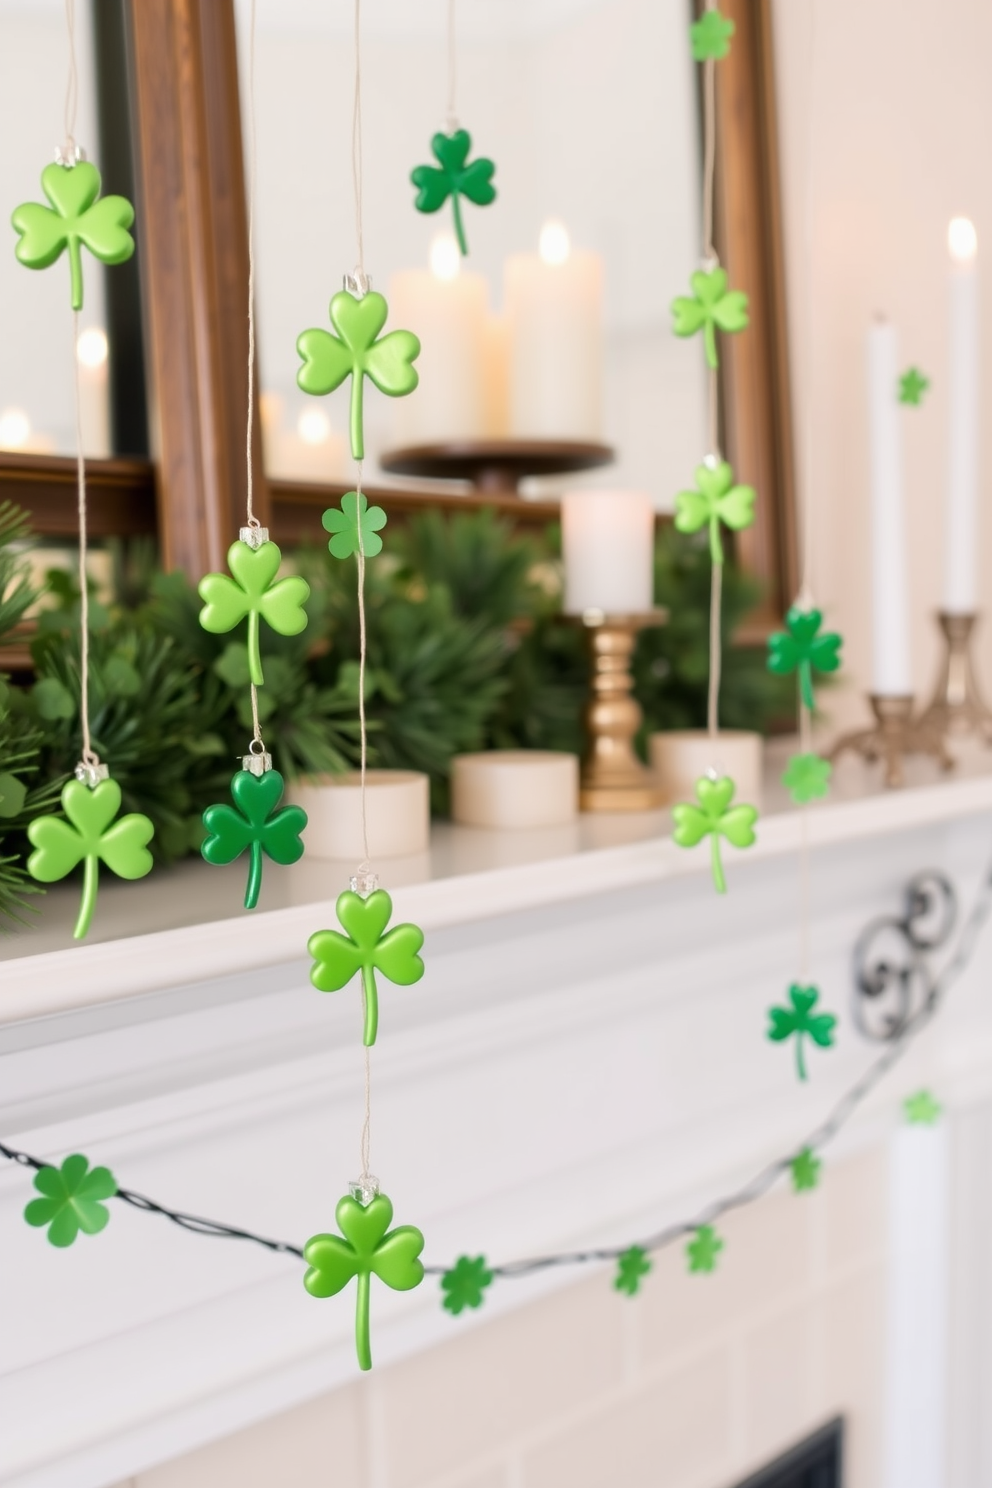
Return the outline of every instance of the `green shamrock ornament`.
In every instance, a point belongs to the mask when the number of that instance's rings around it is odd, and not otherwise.
[[[489,205],[496,199],[496,191],[492,183],[495,166],[491,159],[480,157],[470,164],[466,164],[471,146],[471,138],[467,131],[458,128],[450,135],[436,133],[431,140],[431,149],[440,166],[418,165],[411,173],[411,182],[419,190],[414,204],[418,211],[427,214],[437,212],[450,195],[452,203],[455,228],[461,254],[467,257],[468,249],[462,220],[460,196],[480,206]]]
[[[281,551],[275,543],[267,541],[255,548],[240,540],[232,543],[227,556],[232,577],[219,573],[209,573],[199,582],[198,591],[205,604],[199,615],[200,625],[210,633],[221,634],[230,631],[248,616],[248,652],[250,680],[256,687],[264,684],[259,645],[259,621],[263,618],[271,629],[284,636],[294,636],[306,629],[307,617],[303,607],[310,594],[309,584],[301,577],[294,575],[273,583],[281,562]]]
[[[831,673],[837,671],[841,663],[839,654],[843,641],[838,633],[819,633],[822,620],[821,612],[816,609],[805,611],[797,606],[792,606],[785,617],[786,632],[776,632],[768,637],[768,670],[782,676],[798,670],[801,697],[804,704],[810,711],[815,709],[812,672]]]
[[[904,1110],[907,1122],[913,1124],[934,1125],[942,1113],[942,1106],[928,1090],[920,1090],[904,1100]]]
[[[617,1270],[613,1285],[615,1289],[631,1297],[635,1296],[640,1289],[642,1281],[652,1269],[652,1263],[646,1252],[641,1246],[634,1245],[618,1257]]]
[[[51,207],[32,202],[19,205],[12,214],[12,224],[20,236],[15,250],[17,259],[31,269],[49,268],[68,248],[70,267],[72,307],[76,312],[83,307],[83,285],[81,251],[83,245],[103,263],[114,266],[132,257],[135,245],[129,230],[134,220],[134,208],[123,196],[113,195],[99,199],[102,178],[94,165],[82,161],[70,167],[50,163],[42,172],[41,185]]]
[[[689,1273],[711,1273],[715,1270],[719,1253],[724,1247],[724,1243],[712,1225],[698,1226],[693,1239],[686,1244],[686,1252]]]
[[[75,1154],[66,1158],[60,1167],[47,1166],[37,1171],[33,1184],[43,1197],[30,1200],[24,1211],[24,1217],[28,1224],[37,1227],[48,1226],[48,1240],[53,1246],[64,1248],[73,1244],[80,1231],[89,1234],[99,1233],[109,1221],[109,1212],[103,1202],[117,1193],[117,1184],[110,1170],[102,1166],[90,1169],[88,1159],[84,1155]]]
[[[276,812],[284,787],[283,777],[276,770],[267,770],[261,776],[242,770],[235,774],[231,783],[231,794],[237,810],[225,804],[212,804],[203,813],[203,823],[209,834],[200,847],[202,855],[209,864],[224,865],[231,863],[247,849],[249,853],[249,872],[244,904],[247,910],[257,906],[262,879],[263,853],[278,864],[287,865],[298,861],[305,850],[300,835],[308,823],[306,812],[297,805],[289,805]]]
[[[0,776],[0,819],[9,819],[19,815],[24,805],[27,793],[27,787],[17,776],[4,771]]]
[[[741,530],[753,524],[756,493],[752,487],[735,483],[731,466],[724,461],[699,465],[696,472],[697,490],[679,492],[676,496],[676,511],[675,526],[680,532],[693,533],[708,524],[711,560],[716,564],[723,564],[724,556],[720,533],[720,523],[734,530]]]
[[[359,299],[345,290],[333,295],[328,314],[338,336],[319,328],[304,330],[297,340],[297,351],[304,361],[296,377],[302,391],[314,395],[330,394],[351,376],[350,431],[352,456],[357,460],[364,459],[363,406],[364,377],[368,377],[382,393],[394,397],[410,394],[418,385],[419,377],[412,364],[421,351],[419,339],[411,332],[397,329],[378,339],[389,313],[384,296],[372,290]]]
[[[781,778],[796,804],[804,804],[827,796],[833,767],[829,761],[814,753],[801,753],[791,757]]]
[[[378,555],[382,549],[382,540],[377,534],[387,523],[386,513],[378,506],[368,507],[366,495],[351,490],[341,497],[340,510],[331,507],[323,513],[322,524],[332,535],[328,543],[330,553],[341,560],[360,552],[367,558]]]
[[[418,954],[424,942],[423,932],[413,923],[401,924],[384,933],[392,911],[392,902],[386,890],[377,889],[365,898],[348,889],[338,896],[336,906],[337,916],[347,935],[331,930],[318,931],[308,940],[308,951],[315,961],[310,973],[312,984],[320,991],[341,990],[360,970],[365,1003],[364,1045],[374,1045],[377,1033],[378,1011],[376,969],[397,985],[412,985],[424,974],[424,963]]]
[[[61,804],[69,823],[51,815],[34,819],[26,830],[34,851],[27,861],[28,872],[39,882],[50,883],[62,879],[81,862],[85,865],[81,906],[73,934],[75,939],[82,939],[89,929],[96,903],[100,859],[118,876],[132,881],[148,874],[154,862],[147,846],[154,833],[154,825],[144,814],[132,813],[114,821],[122,803],[119,783],[107,778],[93,788],[74,778],[66,783],[61,794]]]
[[[813,986],[804,987],[793,983],[788,990],[791,1007],[772,1007],[769,1011],[770,1022],[766,1037],[771,1041],[779,1042],[795,1035],[797,1075],[801,1081],[807,1080],[803,1040],[808,1035],[815,1044],[823,1048],[832,1047],[836,1017],[828,1013],[813,1014],[813,1009],[819,998],[819,990]]]
[[[364,1207],[351,1196],[344,1196],[336,1205],[335,1218],[344,1239],[332,1234],[317,1234],[304,1245],[304,1257],[309,1267],[304,1277],[304,1285],[311,1296],[325,1298],[340,1292],[352,1278],[357,1278],[358,1286],[356,1306],[356,1344],[359,1366],[364,1371],[372,1367],[370,1340],[370,1279],[373,1274],[394,1290],[404,1291],[415,1288],[423,1278],[424,1268],[419,1258],[425,1243],[423,1234],[415,1226],[405,1225],[388,1232],[393,1215],[393,1205],[385,1195],[379,1193]]]
[[[901,404],[909,406],[919,406],[924,395],[930,386],[930,380],[915,367],[910,369],[900,377],[898,400]]]
[[[811,1149],[805,1148],[790,1162],[790,1170],[794,1192],[809,1191],[815,1189],[818,1185],[822,1162]]]
[[[478,1308],[484,1300],[484,1292],[493,1282],[493,1272],[487,1268],[484,1255],[473,1258],[461,1255],[452,1268],[445,1272],[441,1280],[441,1287],[444,1294],[443,1307],[454,1315],[458,1315],[466,1308]]]
[[[696,782],[696,794],[699,805],[683,803],[675,806],[672,813],[675,826],[673,837],[676,844],[682,847],[694,847],[708,834],[711,839],[711,864],[713,880],[717,892],[726,893],[726,886],[720,851],[720,836],[738,848],[746,848],[755,842],[754,824],[758,816],[757,808],[742,804],[731,807],[736,785],[730,777],[714,778],[706,776]]]
[[[692,274],[690,281],[694,297],[679,297],[674,300],[671,308],[674,319],[674,333],[681,337],[689,337],[703,330],[707,363],[714,370],[719,363],[715,333],[717,329],[731,333],[746,329],[749,324],[747,295],[743,292],[728,290],[728,278],[726,272],[718,266],[710,270],[700,270]]]
[[[707,9],[699,19],[690,26],[693,59],[698,62],[721,60],[730,53],[730,40],[736,30],[734,22],[720,13],[717,8]]]

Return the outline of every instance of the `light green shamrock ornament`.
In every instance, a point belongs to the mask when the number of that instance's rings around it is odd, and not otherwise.
[[[696,1231],[693,1239],[686,1246],[689,1273],[711,1273],[715,1270],[719,1254],[725,1245],[712,1225],[701,1225]]]
[[[790,1162],[790,1170],[794,1192],[809,1191],[815,1189],[818,1185],[822,1162],[811,1149],[805,1148]]]
[[[66,1158],[60,1167],[47,1166],[36,1172],[33,1185],[44,1196],[28,1202],[23,1215],[28,1224],[37,1227],[48,1226],[48,1240],[53,1246],[64,1248],[73,1244],[80,1231],[89,1234],[99,1233],[109,1222],[109,1212],[102,1201],[117,1194],[117,1184],[110,1170],[101,1166],[90,1169],[88,1159],[79,1153]]]
[[[698,62],[721,60],[730,53],[730,40],[735,31],[735,22],[723,16],[717,8],[707,9],[697,21],[690,25],[690,32],[693,59]]]
[[[17,816],[23,808],[27,793],[27,787],[17,776],[4,771],[0,776],[0,819],[9,819]]]
[[[317,1234],[304,1245],[304,1256],[309,1268],[304,1277],[304,1287],[315,1298],[325,1298],[340,1292],[352,1278],[357,1278],[358,1286],[356,1305],[356,1347],[360,1368],[364,1371],[372,1367],[370,1339],[370,1281],[373,1274],[394,1290],[406,1291],[415,1288],[423,1278],[424,1268],[419,1258],[425,1243],[421,1230],[407,1224],[388,1231],[394,1213],[392,1203],[384,1194],[377,1194],[365,1207],[349,1195],[344,1197],[336,1205],[335,1218],[344,1238],[330,1234]]]
[[[814,753],[802,753],[790,757],[786,769],[781,778],[796,804],[804,804],[827,796],[833,767],[829,761]]]
[[[717,369],[719,362],[715,333],[717,329],[730,333],[746,329],[749,324],[747,295],[743,292],[728,290],[728,277],[723,269],[718,266],[710,270],[700,270],[692,274],[690,281],[694,297],[679,297],[674,300],[671,308],[674,319],[674,333],[681,337],[688,337],[703,330],[707,362],[712,369]]]
[[[901,404],[908,406],[920,406],[924,395],[930,387],[930,379],[913,366],[899,378],[899,392],[898,399]]]
[[[919,1091],[908,1097],[904,1100],[904,1110],[907,1121],[911,1124],[934,1125],[942,1114],[942,1108],[940,1104],[930,1092],[924,1089]]]
[[[375,1043],[377,1031],[378,1011],[376,970],[398,985],[412,985],[424,975],[424,964],[418,953],[424,942],[423,932],[411,922],[398,925],[385,932],[392,911],[392,901],[386,890],[378,889],[364,898],[352,890],[345,890],[336,901],[336,914],[347,935],[331,930],[316,931],[308,940],[308,951],[315,961],[310,973],[312,984],[320,991],[335,991],[344,987],[357,973],[361,972],[365,1006],[364,1042],[367,1047]]]
[[[355,460],[364,459],[363,406],[364,377],[368,377],[383,394],[395,397],[409,394],[418,386],[418,373],[412,364],[421,351],[420,340],[411,332],[398,329],[378,338],[388,316],[388,304],[382,295],[372,290],[359,299],[345,290],[333,295],[328,314],[338,336],[319,328],[305,330],[297,339],[297,351],[304,361],[296,376],[301,390],[312,395],[329,395],[351,376],[350,433],[352,454]]]
[[[697,490],[679,492],[676,496],[676,511],[675,526],[680,532],[693,533],[708,524],[711,559],[716,564],[723,564],[724,556],[720,533],[720,523],[734,530],[741,530],[753,524],[756,493],[752,487],[734,483],[733,471],[728,462],[703,462],[696,470]]]
[[[31,269],[49,268],[68,248],[70,267],[72,307],[76,312],[83,307],[83,285],[81,251],[83,245],[104,264],[116,265],[132,257],[135,245],[129,230],[134,220],[134,209],[124,196],[112,195],[99,199],[101,176],[93,164],[82,161],[70,167],[50,163],[42,172],[41,185],[51,207],[32,202],[19,205],[12,214],[12,224],[20,236],[15,252],[19,261]]]
[[[382,549],[382,540],[377,534],[387,523],[386,513],[378,506],[368,507],[366,495],[350,490],[341,497],[340,509],[330,508],[323,513],[322,524],[332,535],[328,543],[329,552],[337,558],[344,559],[360,552],[366,558],[378,555]]]
[[[736,785],[730,777],[714,778],[706,776],[696,782],[696,793],[699,805],[680,803],[673,808],[674,831],[673,840],[681,847],[694,847],[708,834],[711,839],[711,866],[716,892],[726,893],[726,886],[720,851],[720,836],[738,848],[746,848],[755,842],[754,824],[759,814],[755,807],[741,804],[731,807]]]
[[[239,540],[232,544],[227,555],[231,577],[218,573],[207,574],[199,583],[198,592],[206,604],[199,617],[201,626],[210,633],[221,634],[230,631],[248,616],[248,652],[250,680],[256,687],[264,684],[259,645],[259,620],[264,619],[271,629],[284,636],[298,635],[308,624],[303,606],[310,595],[309,585],[302,577],[293,575],[273,583],[281,562],[281,552],[276,543],[266,541],[256,549]]]
[[[92,788],[76,779],[68,781],[61,792],[61,803],[69,822],[53,816],[38,817],[29,824],[26,833],[35,850],[28,859],[27,870],[39,882],[50,883],[62,879],[82,861],[84,865],[84,883],[80,911],[73,933],[76,940],[86,936],[96,904],[100,860],[118,876],[130,880],[143,878],[154,864],[147,846],[155,831],[152,822],[143,814],[131,813],[114,822],[121,805],[121,791],[118,782],[107,778]]]

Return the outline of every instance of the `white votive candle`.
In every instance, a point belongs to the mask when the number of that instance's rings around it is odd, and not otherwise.
[[[506,261],[504,275],[508,343],[509,425],[513,438],[598,440],[602,433],[602,323],[603,267],[599,254],[573,250],[563,225],[549,222],[542,231],[539,254],[515,254]]]
[[[872,691],[878,696],[906,696],[913,692],[909,639],[909,608],[907,566],[907,547],[897,367],[897,349],[894,327],[879,319],[869,328],[868,361],[870,432],[872,571],[873,659]]]
[[[451,788],[452,817],[459,823],[479,827],[517,829],[562,825],[577,818],[579,799],[579,768],[577,756],[563,752],[506,750],[455,756],[452,761]]]
[[[629,491],[588,490],[565,493],[562,498],[562,541],[565,575],[565,613],[578,615],[592,609],[615,615],[644,613],[653,607],[653,556],[654,510],[648,494]]]
[[[977,234],[967,218],[954,218],[948,228],[948,243],[950,256],[949,399],[949,447],[945,565],[943,608],[947,613],[972,613],[977,608],[977,574],[979,447],[979,294],[977,267]]]

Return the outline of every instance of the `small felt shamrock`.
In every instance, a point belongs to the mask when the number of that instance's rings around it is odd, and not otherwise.
[[[210,633],[221,634],[230,631],[248,616],[248,653],[250,680],[256,686],[262,686],[264,682],[259,646],[259,621],[263,618],[271,629],[284,636],[300,634],[308,623],[303,607],[310,594],[309,584],[301,577],[294,575],[273,583],[281,562],[281,551],[274,542],[264,542],[256,550],[241,540],[232,543],[227,556],[232,577],[219,573],[209,573],[199,582],[198,591],[205,604],[199,615],[200,625]]]
[[[717,8],[707,9],[699,19],[690,26],[693,59],[698,62],[723,59],[729,54],[731,38],[735,31],[735,23],[720,13]]]
[[[652,1270],[652,1263],[646,1252],[642,1247],[634,1245],[618,1257],[617,1270],[613,1285],[615,1289],[631,1297],[638,1293],[643,1279]]]
[[[325,1298],[340,1292],[352,1278],[357,1278],[358,1286],[356,1305],[356,1346],[360,1369],[371,1369],[370,1324],[370,1279],[373,1274],[394,1290],[406,1291],[415,1288],[423,1278],[424,1268],[419,1258],[425,1243],[421,1230],[406,1224],[387,1233],[393,1216],[393,1205],[384,1194],[378,1194],[365,1207],[349,1195],[344,1197],[336,1205],[335,1218],[344,1239],[332,1234],[317,1234],[304,1245],[304,1257],[309,1267],[304,1277],[304,1285],[311,1296]]]
[[[681,337],[688,337],[703,330],[707,363],[715,370],[719,364],[715,331],[737,332],[747,328],[749,324],[747,295],[743,292],[727,290],[728,276],[722,268],[716,267],[711,270],[699,270],[692,274],[690,281],[694,297],[679,297],[674,300],[671,308],[674,319],[674,333]]]
[[[901,404],[912,406],[919,406],[924,395],[930,386],[930,380],[916,368],[911,368],[899,379],[899,390],[898,399]]]
[[[795,803],[804,804],[828,795],[832,766],[830,762],[814,753],[804,753],[791,756],[782,777],[782,782],[790,792]]]
[[[360,552],[367,558],[378,555],[382,549],[382,540],[377,534],[387,524],[386,514],[381,507],[374,506],[369,509],[366,495],[350,490],[341,497],[341,509],[330,508],[323,513],[322,524],[327,531],[333,534],[328,543],[329,553],[342,560]]]
[[[741,804],[731,807],[736,785],[730,777],[715,779],[704,777],[696,783],[696,793],[699,805],[680,803],[673,808],[674,842],[681,847],[694,847],[708,834],[711,838],[711,863],[714,885],[719,893],[726,893],[726,885],[722,864],[719,839],[722,835],[735,847],[746,848],[755,842],[754,825],[759,813],[753,806]]]
[[[203,822],[208,834],[201,846],[201,854],[207,862],[218,865],[230,864],[248,848],[250,855],[249,870],[244,907],[251,910],[257,906],[262,879],[263,853],[275,862],[285,866],[298,861],[305,849],[300,835],[308,823],[306,812],[297,805],[288,805],[279,811],[275,810],[283,794],[284,782],[280,772],[271,769],[258,776],[243,770],[235,774],[231,783],[231,794],[237,810],[225,804],[213,804],[203,811]]]
[[[696,1230],[694,1238],[687,1243],[686,1252],[689,1273],[711,1273],[715,1270],[718,1256],[725,1244],[711,1225],[702,1225]]]
[[[725,461],[714,465],[703,463],[696,470],[697,490],[679,492],[676,496],[676,511],[675,526],[680,532],[693,533],[708,524],[711,560],[716,564],[722,564],[724,557],[720,533],[721,522],[733,530],[741,530],[751,525],[754,519],[755,490],[747,485],[735,485],[731,466]]]
[[[458,1315],[466,1308],[478,1308],[484,1300],[484,1292],[493,1282],[493,1273],[488,1269],[484,1256],[474,1257],[460,1256],[452,1268],[445,1272],[441,1280],[441,1287],[444,1294],[443,1307],[454,1315]]]
[[[69,823],[51,815],[34,819],[26,830],[34,850],[27,862],[28,871],[38,882],[51,883],[63,878],[81,862],[85,865],[81,907],[73,933],[76,940],[86,936],[96,904],[100,859],[118,876],[130,880],[143,878],[154,864],[147,846],[154,833],[154,824],[143,814],[131,813],[114,822],[121,805],[121,791],[118,782],[107,778],[93,788],[74,778],[63,787],[60,801]]]
[[[386,890],[377,889],[364,899],[354,891],[346,890],[337,899],[336,914],[347,935],[331,930],[318,931],[308,940],[308,951],[315,961],[310,973],[312,984],[321,992],[341,990],[360,970],[365,1000],[364,1044],[370,1047],[376,1040],[378,1016],[376,969],[397,985],[412,985],[424,974],[424,963],[418,954],[424,942],[423,932],[413,923],[401,924],[384,933],[392,911],[392,902]]]
[[[788,990],[791,1007],[772,1007],[769,1011],[770,1024],[767,1033],[768,1040],[775,1042],[782,1041],[794,1035],[796,1039],[796,1058],[798,1078],[805,1082],[807,1075],[804,1058],[803,1038],[808,1035],[819,1047],[832,1047],[836,1017],[828,1013],[813,1014],[812,1010],[819,999],[819,990],[813,986],[804,987],[793,983]]]
[[[805,1148],[790,1162],[790,1169],[794,1191],[798,1192],[812,1190],[817,1187],[822,1163],[811,1149]]]
[[[460,195],[480,206],[490,205],[495,199],[497,193],[491,181],[496,166],[491,159],[480,157],[470,164],[466,164],[471,145],[471,137],[464,129],[457,129],[450,135],[438,132],[432,138],[431,149],[440,166],[420,165],[412,170],[410,180],[419,191],[414,204],[418,211],[428,214],[438,211],[450,195],[452,203],[455,228],[461,254],[466,257],[468,250],[461,214]]]
[[[79,1153],[66,1158],[60,1167],[47,1166],[37,1171],[33,1184],[43,1197],[31,1200],[24,1209],[24,1217],[28,1224],[37,1227],[48,1226],[48,1240],[52,1245],[62,1248],[72,1245],[80,1231],[90,1235],[100,1232],[109,1221],[109,1212],[103,1201],[117,1193],[117,1184],[110,1170],[102,1166],[90,1169],[88,1159]]]
[[[942,1106],[928,1090],[921,1090],[906,1098],[904,1102],[904,1110],[907,1122],[913,1124],[934,1125],[942,1113]]]
[[[83,306],[82,245],[105,264],[114,265],[128,260],[134,252],[134,241],[128,230],[134,221],[134,208],[123,196],[111,195],[98,200],[102,178],[94,165],[80,162],[71,167],[51,163],[42,171],[41,186],[52,207],[32,202],[19,205],[12,214],[12,224],[20,236],[15,252],[19,262],[32,269],[48,268],[68,248],[70,267],[72,306],[77,312]]]
[[[817,609],[805,611],[794,605],[788,612],[785,619],[787,631],[774,633],[768,637],[768,670],[776,674],[785,675],[798,670],[801,697],[804,704],[811,712],[815,707],[812,674],[814,670],[824,673],[832,673],[839,669],[842,638],[838,633],[819,633],[822,620],[821,612]]]
[[[364,377],[368,377],[385,395],[396,397],[412,393],[420,380],[412,364],[421,351],[419,339],[411,332],[397,329],[378,339],[389,313],[384,296],[372,290],[360,299],[343,290],[331,299],[329,315],[338,336],[318,328],[305,330],[297,339],[297,350],[304,363],[297,373],[297,383],[304,392],[314,395],[330,394],[351,376],[350,433],[352,456],[357,460],[364,459],[363,406]]]

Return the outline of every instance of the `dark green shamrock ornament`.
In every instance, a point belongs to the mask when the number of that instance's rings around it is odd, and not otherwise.
[[[64,1248],[73,1244],[80,1231],[90,1235],[100,1232],[109,1221],[109,1213],[103,1201],[117,1193],[117,1184],[110,1170],[101,1166],[90,1169],[88,1159],[79,1153],[66,1158],[60,1167],[47,1166],[37,1171],[33,1184],[43,1197],[30,1200],[24,1211],[24,1217],[28,1224],[37,1227],[48,1226],[48,1240],[53,1246]]]
[[[639,1291],[643,1280],[652,1269],[652,1263],[647,1253],[642,1247],[634,1245],[618,1257],[617,1270],[613,1285],[615,1289],[631,1297],[635,1296]]]
[[[791,757],[781,778],[796,804],[804,804],[827,796],[832,769],[831,762],[814,753],[801,753]]]
[[[794,1192],[809,1191],[817,1188],[822,1162],[810,1148],[805,1148],[790,1162],[790,1170]]]
[[[819,998],[819,990],[813,986],[804,987],[793,983],[788,990],[791,1007],[772,1007],[769,1011],[770,1022],[766,1037],[771,1041],[779,1042],[795,1035],[797,1075],[801,1081],[807,1080],[803,1040],[808,1035],[816,1045],[825,1048],[833,1046],[834,1029],[837,1021],[834,1015],[827,1013],[813,1014],[813,1009]]]
[[[323,992],[342,989],[357,973],[361,971],[365,1008],[364,1042],[367,1047],[375,1044],[378,1018],[376,970],[398,985],[412,985],[424,975],[424,963],[418,954],[424,942],[423,932],[411,922],[397,925],[387,932],[385,928],[392,913],[392,902],[386,890],[376,889],[366,898],[351,890],[344,891],[337,899],[336,914],[347,935],[331,930],[318,931],[308,940],[308,950],[314,961],[310,974],[313,985]]]
[[[322,524],[332,535],[328,543],[329,552],[337,558],[344,559],[360,552],[367,558],[378,555],[382,549],[382,539],[377,535],[388,521],[382,507],[374,506],[369,509],[366,495],[350,490],[341,497],[340,509],[330,508],[323,513]]]
[[[713,1226],[707,1224],[698,1227],[693,1238],[686,1244],[686,1253],[689,1273],[711,1273],[715,1270],[719,1253],[724,1247],[724,1242],[718,1235]]]
[[[285,788],[281,773],[270,769],[259,775],[243,769],[236,773],[231,781],[231,794],[237,810],[225,804],[210,805],[202,814],[208,835],[200,848],[206,862],[218,865],[230,864],[247,849],[249,853],[249,871],[244,904],[247,910],[257,906],[262,879],[263,853],[278,864],[287,865],[299,860],[305,849],[300,835],[308,823],[306,812],[296,804],[276,810]]]
[[[70,267],[72,308],[77,311],[83,307],[83,284],[81,250],[84,246],[103,263],[114,266],[132,257],[135,245],[129,230],[134,220],[134,208],[123,196],[111,195],[98,200],[102,179],[96,167],[84,160],[72,166],[50,164],[42,172],[41,185],[51,207],[32,202],[19,205],[12,214],[12,224],[20,236],[15,252],[19,261],[31,269],[49,268],[68,248]]]
[[[753,524],[756,493],[752,487],[734,483],[733,471],[728,462],[715,462],[701,464],[696,471],[697,490],[679,492],[676,496],[676,511],[675,526],[680,532],[693,533],[708,525],[711,560],[720,565],[725,559],[719,530],[722,523],[733,530],[741,530]]]
[[[332,297],[329,314],[337,336],[319,328],[305,330],[297,339],[297,351],[304,361],[296,376],[301,390],[312,395],[330,394],[351,376],[350,433],[352,455],[357,461],[364,458],[363,408],[363,382],[367,376],[382,393],[394,397],[410,394],[418,385],[418,373],[412,364],[421,351],[419,339],[411,332],[397,329],[379,338],[388,316],[388,304],[382,295],[371,290],[360,299],[343,290]]]
[[[755,807],[741,804],[731,807],[736,785],[730,777],[715,778],[706,776],[696,782],[697,805],[684,803],[674,806],[672,814],[675,825],[673,840],[681,847],[694,847],[708,834],[711,839],[711,865],[714,884],[718,893],[726,893],[726,886],[720,851],[720,836],[724,837],[736,848],[746,848],[756,841],[753,828],[759,814]]]
[[[705,10],[700,18],[689,27],[694,61],[701,62],[721,60],[730,53],[730,40],[735,31],[735,23],[722,15],[716,7]]]
[[[801,697],[805,706],[811,711],[815,708],[812,674],[814,670],[824,673],[832,673],[839,669],[842,638],[838,633],[819,633],[822,620],[821,612],[815,609],[806,611],[793,605],[784,619],[788,631],[774,633],[768,637],[768,670],[782,676],[798,670]]]
[[[418,211],[428,214],[438,211],[450,195],[452,203],[455,228],[461,254],[465,257],[468,253],[460,205],[461,196],[479,206],[489,205],[496,199],[496,191],[491,181],[496,166],[492,160],[481,156],[470,164],[466,164],[471,147],[471,138],[467,131],[458,128],[450,135],[436,133],[431,140],[431,148],[440,168],[425,164],[413,168],[410,179],[418,190],[415,206]]]
[[[924,1089],[906,1098],[904,1102],[904,1110],[907,1121],[911,1124],[934,1125],[942,1114],[942,1108],[940,1104],[930,1092]]]
[[[85,870],[81,906],[73,934],[79,940],[88,932],[96,902],[100,860],[121,878],[132,880],[144,877],[154,864],[147,846],[154,833],[153,823],[143,814],[131,813],[114,822],[121,805],[121,788],[113,779],[104,779],[93,788],[76,779],[67,782],[61,793],[62,808],[69,819],[68,823],[55,816],[38,817],[29,824],[26,834],[35,850],[28,859],[27,870],[38,882],[51,883],[63,878],[82,862]]]
[[[275,543],[266,541],[255,547],[239,539],[228,550],[228,564],[232,577],[218,573],[207,574],[200,582],[197,591],[206,604],[199,616],[201,626],[210,633],[221,634],[230,631],[248,616],[248,653],[250,680],[256,687],[264,684],[259,645],[259,621],[263,618],[271,629],[284,636],[300,634],[308,623],[303,606],[310,594],[309,584],[301,577],[294,575],[273,583],[281,562],[281,551]]]
[[[900,377],[898,399],[901,404],[908,406],[919,406],[924,395],[930,386],[930,380],[915,367],[910,369]]]
[[[394,1207],[385,1195],[377,1194],[365,1207],[349,1195],[344,1197],[336,1205],[335,1218],[344,1239],[332,1234],[319,1234],[309,1239],[303,1249],[308,1268],[303,1283],[311,1296],[325,1298],[340,1292],[352,1278],[357,1278],[358,1286],[356,1305],[356,1346],[359,1365],[363,1371],[372,1367],[370,1339],[370,1281],[373,1274],[394,1290],[406,1291],[415,1288],[423,1278],[424,1268],[419,1258],[425,1244],[423,1234],[415,1226],[405,1225],[389,1231]]]
[[[714,370],[719,364],[716,340],[716,329],[730,333],[746,329],[749,324],[747,296],[743,291],[729,291],[726,271],[717,266],[710,270],[700,270],[692,274],[690,281],[694,297],[679,297],[674,300],[671,308],[674,319],[674,333],[681,337],[688,337],[703,330],[707,363]]]
[[[493,1272],[487,1268],[484,1255],[473,1258],[461,1255],[453,1266],[442,1275],[441,1287],[444,1294],[443,1307],[454,1315],[458,1315],[466,1308],[478,1308],[484,1300],[484,1292],[493,1282]]]

